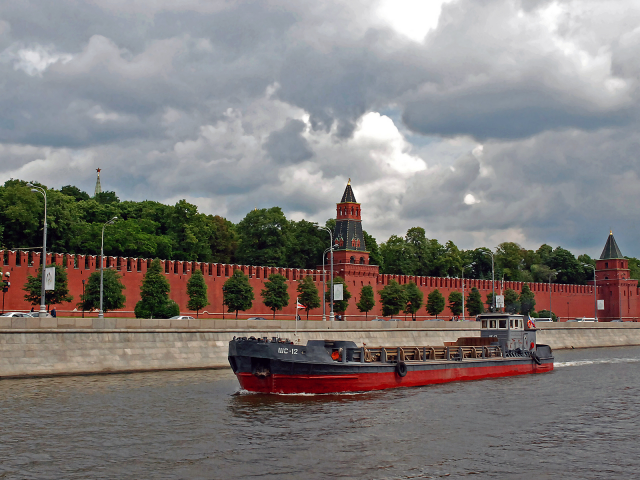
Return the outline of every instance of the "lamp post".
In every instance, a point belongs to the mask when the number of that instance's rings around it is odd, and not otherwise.
[[[84,318],[85,309],[84,305],[85,299],[85,279],[82,279],[83,296],[82,309],[82,318]]]
[[[598,321],[597,312],[597,296],[596,291],[597,293],[596,276],[596,271],[595,266],[594,266],[590,264],[583,264],[583,266],[592,268],[593,269],[594,277],[594,317],[596,322]]]
[[[331,229],[325,226],[318,226],[319,229],[322,229],[328,232],[330,236],[330,248],[329,246],[330,254],[330,303],[331,301],[330,308],[330,321],[334,321],[334,306],[333,275],[333,237]]]
[[[10,276],[10,272],[4,272],[4,276],[6,276],[8,280],[2,280],[0,276],[0,278],[2,285],[3,299],[2,308],[2,312],[4,315],[5,311],[5,295],[8,290],[10,286],[9,278]]]
[[[332,248],[330,247],[326,249],[325,249],[323,253],[323,313],[322,320],[326,322],[326,297],[325,299],[326,293],[326,282],[325,259],[326,253]]]
[[[224,296],[226,288],[223,284],[222,291],[223,295],[222,296],[222,317],[223,321],[225,319],[224,312]]]
[[[47,200],[46,191],[43,187],[29,183],[27,183],[27,187],[31,187],[31,192],[40,193],[44,196],[44,215],[43,238],[43,250],[41,264],[41,304],[40,306],[39,317],[46,317],[47,314],[45,306],[45,279],[46,257],[47,228]]]
[[[103,309],[103,273],[104,263],[103,259],[104,235],[105,228],[106,226],[114,223],[118,218],[117,216],[111,219],[104,224],[102,229],[101,246],[101,254],[100,277],[100,306],[98,318],[104,318]]]
[[[465,290],[464,273],[464,269],[472,266],[473,264],[474,263],[467,265],[462,267],[462,321],[465,321]]]
[[[492,301],[491,312],[495,312],[495,281],[494,260],[494,255],[493,253],[490,249],[488,252],[484,252],[491,255],[492,263]]]
[[[553,314],[551,308],[551,277],[561,272],[561,270],[557,270],[549,273],[549,310],[550,318],[553,319]]]

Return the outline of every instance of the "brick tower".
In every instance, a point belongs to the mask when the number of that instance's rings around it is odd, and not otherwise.
[[[348,276],[361,276],[378,275],[379,266],[369,264],[369,253],[366,248],[361,221],[361,206],[356,200],[349,180],[341,200],[337,205],[336,226],[334,232],[334,273],[343,277]]]
[[[604,300],[604,310],[600,310],[598,316],[600,321],[610,321],[614,319],[631,320],[637,309],[637,296],[633,292],[637,292],[638,280],[630,279],[630,271],[628,267],[628,260],[624,258],[611,232],[610,232],[601,256],[596,262],[596,274],[597,284],[600,289],[599,299]]]

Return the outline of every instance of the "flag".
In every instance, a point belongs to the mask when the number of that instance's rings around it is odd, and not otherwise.
[[[296,309],[304,309],[305,307],[300,303],[298,299],[296,299]]]

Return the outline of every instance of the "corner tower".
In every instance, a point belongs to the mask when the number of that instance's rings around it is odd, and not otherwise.
[[[599,299],[604,300],[604,310],[599,312],[599,320],[610,321],[614,319],[631,320],[635,315],[637,307],[638,280],[630,279],[630,271],[628,267],[628,261],[622,254],[611,232],[610,232],[601,256],[596,262],[596,274],[597,284],[600,290]]]
[[[378,266],[369,264],[369,253],[366,249],[361,220],[361,205],[356,200],[351,185],[350,178],[341,200],[337,205],[336,226],[334,232],[334,255],[335,273],[341,276],[350,275],[378,275]]]

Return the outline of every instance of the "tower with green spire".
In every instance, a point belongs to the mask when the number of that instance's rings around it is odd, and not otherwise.
[[[97,173],[97,177],[95,189],[94,193],[94,197],[101,193],[102,193],[101,186],[100,177],[100,173],[101,169],[99,168],[96,169]]]

